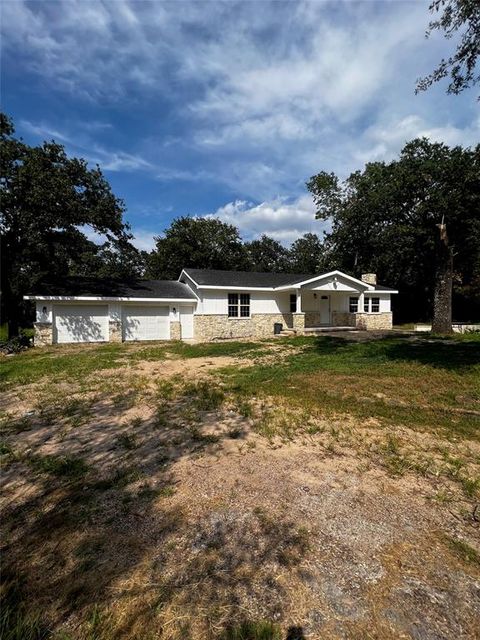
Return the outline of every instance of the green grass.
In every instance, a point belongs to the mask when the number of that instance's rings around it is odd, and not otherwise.
[[[388,424],[403,424],[414,427],[435,429],[439,427],[454,435],[476,438],[480,437],[480,418],[478,411],[480,396],[480,339],[475,334],[444,340],[421,337],[413,341],[393,337],[365,342],[350,342],[337,337],[302,338],[284,339],[287,343],[302,347],[302,351],[289,356],[278,363],[241,368],[228,366],[217,372],[227,384],[227,389],[247,397],[260,394],[283,397],[293,407],[317,409],[324,414],[348,414],[363,418],[378,417]]]
[[[69,346],[56,345],[45,348],[36,348],[25,351],[13,357],[2,359],[0,366],[0,391],[12,384],[29,384],[48,377],[56,381],[61,381],[65,378],[78,381],[95,372],[147,360],[164,360],[170,353],[185,358],[230,356],[249,356],[264,347],[264,343],[242,342],[209,343],[201,344],[188,344],[180,342],[164,342],[140,347],[132,344],[73,345]]]
[[[281,640],[281,631],[279,626],[273,623],[266,621],[247,621],[227,629],[222,636],[222,640]]]
[[[446,536],[447,543],[451,549],[467,563],[476,565],[480,567],[480,555],[474,548],[464,541],[448,536]]]
[[[56,476],[64,476],[72,478],[78,478],[82,476],[88,471],[88,467],[84,460],[71,456],[58,456],[54,455],[42,456],[37,455],[28,459],[29,463],[36,471]]]

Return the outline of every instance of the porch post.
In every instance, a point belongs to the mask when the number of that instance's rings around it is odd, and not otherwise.
[[[301,289],[296,289],[296,294],[297,298],[296,303],[296,312],[299,313],[302,311],[301,306]]]
[[[296,291],[296,313],[293,314],[293,328],[296,333],[303,333],[305,326],[305,315],[301,309],[301,290],[299,287]]]

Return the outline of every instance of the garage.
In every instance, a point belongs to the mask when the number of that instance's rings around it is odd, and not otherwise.
[[[109,341],[108,305],[78,305],[54,305],[54,341],[58,343],[97,342]]]
[[[128,341],[160,340],[170,339],[169,306],[125,305],[123,308],[123,340]]]

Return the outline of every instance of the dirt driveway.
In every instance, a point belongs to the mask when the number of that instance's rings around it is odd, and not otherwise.
[[[41,381],[5,390],[0,399],[6,411],[3,422],[2,525],[5,595],[20,623],[38,629],[38,636],[67,640],[128,638],[253,640],[257,639],[410,638],[425,640],[480,638],[480,512],[474,500],[467,500],[453,480],[418,473],[392,474],[379,457],[385,434],[376,420],[343,415],[324,417],[290,413],[288,405],[260,394],[246,398],[225,387],[217,371],[224,367],[247,368],[281,357],[274,343],[255,355],[184,358],[173,353],[158,361],[141,359],[94,373],[79,381]],[[287,436],[265,435],[265,416],[274,413],[284,419],[309,422]],[[463,448],[402,426],[398,431],[420,443],[427,439],[432,452],[441,447]],[[480,461],[478,443],[467,442],[470,459]]]

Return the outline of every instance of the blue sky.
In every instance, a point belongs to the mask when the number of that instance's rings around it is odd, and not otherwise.
[[[238,226],[245,240],[266,233],[287,244],[306,231],[322,232],[323,224],[314,220],[314,208],[304,182],[319,170],[334,171],[343,177],[372,160],[392,159],[406,141],[420,134],[451,144],[473,145],[479,141],[480,121],[475,91],[466,92],[458,97],[445,95],[445,82],[420,95],[414,95],[415,78],[427,74],[454,46],[439,34],[426,41],[424,35],[429,19],[428,2],[399,0],[332,2],[144,2],[140,0],[41,2],[4,1],[2,9],[2,106],[14,120],[19,135],[32,145],[52,138],[64,144],[68,152],[100,164],[117,195],[124,198],[138,247],[148,248],[174,217],[181,215],[215,215]]]

